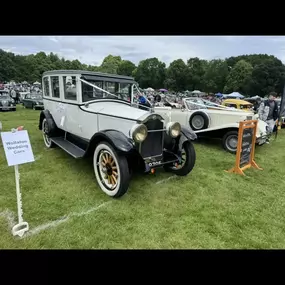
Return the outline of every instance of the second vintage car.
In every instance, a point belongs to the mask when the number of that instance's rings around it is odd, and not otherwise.
[[[23,100],[22,98],[22,105],[26,108],[30,108],[36,110],[40,110],[44,109],[43,100],[43,98],[41,94],[35,94],[31,93],[33,94],[26,94],[24,98]]]
[[[190,126],[193,131],[200,137],[217,138],[222,139],[223,148],[230,153],[235,153],[237,148],[239,122],[247,119],[248,118],[257,119],[257,115],[252,112],[247,112],[234,108],[207,106],[201,98],[195,97],[190,98],[184,98],[181,109],[166,107],[155,107],[155,113],[159,114],[167,120],[174,120],[178,122],[183,126]],[[263,122],[262,120],[258,120],[257,138],[256,142],[260,145],[265,143],[269,135],[269,131],[267,123]]]
[[[93,156],[93,164],[95,176],[100,187],[108,196],[119,197],[125,194],[129,187],[132,171],[136,169],[146,173],[155,171],[156,167],[161,167],[180,176],[184,176],[191,172],[195,164],[196,156],[194,147],[191,141],[197,138],[196,134],[189,128],[182,126],[177,122],[170,121],[166,122],[161,116],[148,110],[142,110],[136,107],[134,100],[133,91],[137,84],[132,77],[123,76],[94,72],[73,70],[58,70],[43,73],[43,91],[44,111],[41,112],[39,120],[39,128],[42,132],[45,145],[49,148],[58,146],[75,158],[81,158],[89,155]]]
[[[14,99],[9,96],[9,92],[8,91],[0,90],[0,111],[16,111],[16,103]]]

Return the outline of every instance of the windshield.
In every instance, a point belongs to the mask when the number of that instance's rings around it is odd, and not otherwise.
[[[10,99],[10,96],[6,94],[0,94],[0,99]]]
[[[85,80],[87,82],[100,88],[98,88],[98,89],[84,82],[82,82],[82,102],[86,102],[98,99],[117,99],[122,100],[128,102],[130,102],[131,96],[132,84],[130,83],[108,82],[105,81]],[[108,91],[106,92],[103,91]]]
[[[31,95],[31,99],[36,100],[41,100],[42,98],[42,96],[40,95]]]
[[[207,108],[204,103],[202,99],[198,98],[194,98],[196,99],[189,99],[185,100],[187,107],[190,110],[207,109]]]

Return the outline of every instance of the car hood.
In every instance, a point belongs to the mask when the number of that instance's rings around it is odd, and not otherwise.
[[[0,98],[0,101],[5,101],[12,102],[12,99],[10,98]]]
[[[142,121],[151,114],[150,113],[149,111],[142,110],[124,103],[111,102],[107,102],[101,101],[103,102],[97,102],[93,104],[92,103],[87,106],[89,107],[83,106],[85,105],[81,106],[82,109],[86,111],[91,112],[102,114],[106,114],[106,115],[124,118],[134,120]]]

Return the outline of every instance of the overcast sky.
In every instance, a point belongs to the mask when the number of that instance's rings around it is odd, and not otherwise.
[[[168,64],[175,59],[181,58],[185,61],[191,57],[198,57],[207,60],[247,54],[260,53],[273,55],[279,58],[285,63],[285,36],[0,36],[0,48],[17,54],[21,54],[25,55],[42,51],[48,53],[53,52],[69,60],[78,59],[83,63],[94,65],[100,65],[105,56],[110,54],[115,55],[119,55],[124,59],[130,60],[136,64],[141,60],[152,57],[156,57]]]

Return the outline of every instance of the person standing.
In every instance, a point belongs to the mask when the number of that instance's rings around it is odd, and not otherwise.
[[[11,96],[15,101],[16,103],[16,92],[13,88],[11,91]]]
[[[276,121],[278,118],[278,105],[276,101],[275,100],[275,92],[271,92],[268,98],[268,99],[261,103],[259,108],[258,111],[259,118],[267,123],[269,127],[269,131],[271,134],[274,130],[276,125]]]

